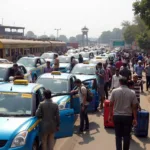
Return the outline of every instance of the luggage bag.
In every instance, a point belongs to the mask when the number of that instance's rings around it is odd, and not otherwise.
[[[149,120],[149,112],[148,112],[145,110],[140,110],[142,111],[138,111],[137,114],[137,125],[134,129],[134,133],[136,136],[143,137],[147,137],[148,135]]]
[[[114,128],[114,123],[113,122],[109,122],[108,120],[109,116],[109,110],[110,100],[105,100],[104,103],[104,127],[107,128]]]

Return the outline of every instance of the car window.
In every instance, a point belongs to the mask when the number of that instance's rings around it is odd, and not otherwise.
[[[3,81],[4,80],[6,75],[8,71],[8,68],[0,68],[0,80]]]
[[[45,64],[46,63],[44,59],[41,58],[41,60],[40,58],[41,64]]]
[[[41,58],[48,59],[53,59],[54,57],[54,53],[45,53],[41,55]]]
[[[70,80],[70,86],[71,90],[73,90],[75,86],[75,82],[76,78],[75,77],[71,77]]]
[[[92,79],[90,80],[84,81],[83,84],[90,89],[97,90],[97,84],[96,79]]]
[[[20,64],[24,65],[26,67],[35,67],[35,59],[26,58],[22,58],[18,60],[17,63]]]
[[[41,65],[41,63],[40,59],[37,59],[36,61],[36,65],[39,64]]]
[[[10,115],[31,115],[32,111],[32,94],[27,93],[23,93],[7,92],[0,92],[0,114],[4,114],[9,116]]]
[[[27,72],[25,68],[23,67],[25,66],[19,66],[19,68],[23,74],[26,74]]]
[[[44,91],[45,89],[43,87],[39,89],[39,92],[41,96],[41,97],[42,102],[45,98],[44,95]]]
[[[71,73],[74,74],[78,74],[91,75],[95,75],[95,69],[96,71],[95,66],[88,66],[76,65],[73,69]]]
[[[60,55],[59,60],[59,62],[62,63],[70,63],[71,62],[71,58],[70,57],[66,57],[62,56],[62,58]]]
[[[43,78],[39,78],[37,81],[37,83],[41,84],[47,89],[51,90],[53,94],[54,93],[67,93],[69,91],[68,82],[67,80],[63,79],[59,79],[55,78],[57,79],[53,78],[55,79]]]

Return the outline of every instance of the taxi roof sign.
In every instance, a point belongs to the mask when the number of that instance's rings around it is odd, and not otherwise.
[[[97,55],[96,59],[102,59],[102,57],[98,56]]]
[[[14,83],[16,85],[28,85],[28,80],[15,80]]]
[[[83,62],[83,64],[89,64],[89,62],[85,61],[87,62]]]
[[[59,71],[52,71],[51,74],[54,75],[61,75],[61,72]]]

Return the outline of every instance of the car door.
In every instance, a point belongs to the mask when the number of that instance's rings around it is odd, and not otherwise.
[[[58,132],[56,132],[55,137],[55,138],[59,138],[68,137],[73,135],[74,127],[74,110],[72,109],[68,109],[64,108],[66,109],[59,110],[60,116],[60,128]]]
[[[58,132],[56,132],[55,137],[56,138],[68,137],[73,135],[74,125],[74,110],[70,108],[60,108],[59,106],[60,121],[60,127]],[[58,95],[53,95],[52,98],[62,95],[69,95],[67,94],[59,94],[61,95],[56,94]]]
[[[83,81],[83,83],[93,94],[93,99],[91,103],[90,103],[88,107],[88,111],[92,111],[97,110],[97,108],[99,105],[99,98],[100,96],[97,90],[97,84],[96,79],[91,79]]]
[[[80,101],[79,94],[77,93],[73,94],[75,95],[71,95],[71,99],[70,104],[72,109],[73,108],[74,109],[74,113],[77,114],[79,114],[80,110]],[[78,89],[77,88],[74,83],[76,79],[75,75],[74,77],[73,75],[70,79],[70,91],[74,90]]]

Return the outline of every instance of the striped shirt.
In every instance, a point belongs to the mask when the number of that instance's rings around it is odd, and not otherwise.
[[[136,82],[134,82],[134,86],[133,90],[134,90],[138,101],[140,104],[140,93],[141,81],[139,80]]]

